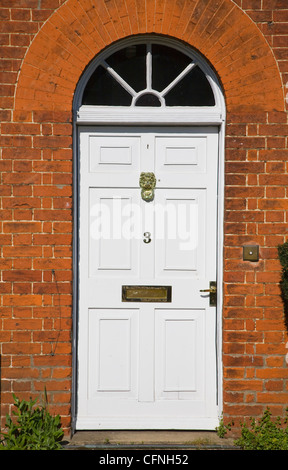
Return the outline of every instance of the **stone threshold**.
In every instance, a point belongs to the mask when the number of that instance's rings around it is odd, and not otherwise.
[[[219,438],[216,432],[196,431],[77,431],[66,444],[65,448],[69,450],[83,449],[116,450],[145,450],[150,449],[157,450],[190,450],[202,449],[209,450],[236,450],[237,448],[234,444],[234,440],[230,438]]]

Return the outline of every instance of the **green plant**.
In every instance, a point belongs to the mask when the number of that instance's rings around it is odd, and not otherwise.
[[[282,268],[282,273],[280,285],[282,288],[283,297],[284,297],[286,301],[288,298],[288,288],[287,290],[288,282],[288,241],[283,244],[278,246],[278,255]]]
[[[228,431],[230,431],[232,426],[229,422],[227,425],[225,423],[224,425],[223,416],[220,420],[219,425],[216,429],[217,434],[220,438],[224,438]]]
[[[45,389],[45,403],[43,407],[35,407],[37,400],[30,399],[29,401],[19,400],[13,393],[14,404],[18,411],[13,411],[13,415],[17,416],[16,422],[8,415],[6,415],[6,423],[7,433],[0,433],[3,437],[0,441],[0,450],[58,450],[62,449],[60,442],[63,437],[63,432],[59,415],[53,417],[49,412],[47,408],[48,403],[46,391]]]
[[[287,303],[288,299],[288,242],[286,242],[281,245],[278,245],[278,255],[282,268],[281,279],[280,284],[282,295],[282,296],[284,303]]]
[[[235,441],[235,445],[239,446],[242,450],[288,450],[288,429],[287,425],[288,419],[288,408],[286,411],[286,416],[282,421],[280,417],[278,417],[273,420],[269,408],[267,408],[262,417],[257,424],[256,418],[251,418],[251,429],[249,429],[246,423],[241,424],[241,437]]]
[[[282,268],[280,284],[281,295],[284,309],[284,319],[286,328],[288,331],[288,241],[280,245],[278,245],[278,255]]]

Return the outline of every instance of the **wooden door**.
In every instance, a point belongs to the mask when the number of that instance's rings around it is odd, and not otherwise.
[[[216,280],[218,128],[214,127],[173,128],[133,127],[80,128],[79,137],[80,146],[79,299],[78,387],[77,429],[214,429],[218,422],[216,391],[216,307],[210,305],[210,293],[201,291],[208,289],[211,281]],[[140,173],[154,173],[156,181],[153,200],[144,200],[139,183]]]

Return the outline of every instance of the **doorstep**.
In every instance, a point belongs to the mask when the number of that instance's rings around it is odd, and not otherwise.
[[[234,450],[238,449],[234,444],[234,439],[228,438],[220,438],[216,432],[200,431],[77,431],[70,440],[66,443],[65,448],[69,450],[83,450],[87,449],[116,450],[128,449],[132,450],[159,449],[178,449],[187,450],[189,449]]]

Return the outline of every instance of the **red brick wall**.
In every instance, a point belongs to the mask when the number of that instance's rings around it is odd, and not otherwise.
[[[247,416],[259,416],[268,405],[275,415],[284,415],[288,400],[288,370],[285,358],[288,351],[287,332],[279,288],[280,268],[277,253],[277,245],[287,241],[287,226],[288,140],[287,112],[259,112],[255,105],[255,112],[250,114],[227,114],[226,162],[225,237],[224,263],[225,267],[224,280],[225,304],[223,314],[224,411],[224,416],[228,422],[232,416],[236,425]],[[281,75],[285,94],[288,90],[285,86],[288,80],[288,3],[284,0],[243,0],[237,2],[256,24],[264,36],[271,48]],[[256,243],[260,245],[260,262],[255,264],[242,261],[242,244]]]
[[[0,395],[2,426],[13,402],[12,393],[24,398],[43,396],[44,386],[48,391],[51,412],[60,413],[64,427],[70,427],[71,397],[71,346],[72,264],[71,260],[72,246],[72,161],[71,112],[46,113],[30,108],[18,112],[14,110],[15,91],[23,59],[36,34],[47,19],[63,1],[53,0],[13,0],[2,0],[0,12],[0,104],[1,134],[0,138],[1,156],[1,219],[0,223],[1,257],[0,265],[1,273],[0,293],[1,297],[1,315],[0,320],[1,384]],[[31,82],[31,95],[33,86]]]
[[[261,415],[268,404],[274,414],[283,414],[288,401],[287,381],[288,367],[285,360],[287,336],[279,290],[280,267],[277,256],[277,245],[287,240],[287,115],[285,108],[285,85],[288,80],[288,5],[286,0],[205,0],[164,2],[148,0],[144,2],[91,0],[13,0],[2,0],[0,11],[0,34],[1,204],[0,235],[1,244],[0,283],[1,309],[0,325],[1,359],[1,416],[10,411],[13,392],[22,397],[37,396],[47,387],[52,410],[61,414],[63,425],[69,428],[71,407],[72,247],[72,98],[78,81],[86,66],[99,51],[113,42],[128,35],[149,32],[170,35],[191,44],[211,62],[223,85],[227,106],[226,168],[224,256],[223,361],[224,418],[228,421],[234,420],[236,424],[246,416]],[[249,243],[260,244],[260,261],[256,263],[242,262],[242,245]]]

